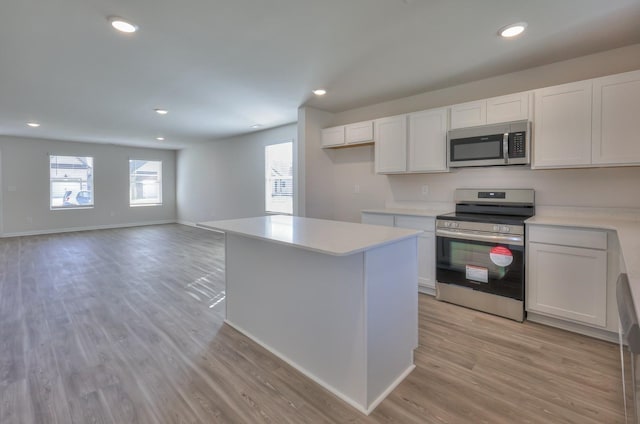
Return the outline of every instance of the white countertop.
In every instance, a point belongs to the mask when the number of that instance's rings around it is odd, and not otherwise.
[[[258,217],[197,223],[197,226],[213,230],[220,231],[297,247],[321,253],[337,256],[344,256],[358,253],[405,239],[417,236],[421,231],[371,225],[280,215]]]
[[[617,213],[613,211],[608,214],[596,213],[591,216],[583,210],[576,211],[576,216],[547,214],[541,214],[537,211],[535,216],[526,221],[526,225],[543,225],[573,227],[591,228],[616,231],[622,255],[629,281],[637,316],[640,317],[640,213]]]

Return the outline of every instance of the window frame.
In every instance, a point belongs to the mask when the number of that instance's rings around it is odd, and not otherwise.
[[[49,195],[49,211],[72,210],[95,209],[95,166],[96,160],[95,156],[89,155],[54,154],[49,153],[47,158],[48,164]],[[92,200],[91,204],[79,205],[81,204],[65,206],[64,205],[56,206],[53,205],[53,182],[51,174],[51,165],[53,157],[82,158],[91,158],[91,167],[92,171],[91,176],[91,183],[92,189],[90,190],[92,194],[91,199]],[[81,189],[76,191],[76,194],[82,191],[90,191]],[[87,178],[87,186],[89,180]],[[82,185],[82,180],[80,184]]]
[[[163,206],[163,160],[149,159],[142,159],[134,158],[130,157],[128,162],[129,168],[128,172],[129,176],[129,208]],[[159,176],[158,181],[158,202],[152,203],[132,203],[132,175],[136,175],[131,173],[131,162],[133,161],[156,162],[160,164]]]

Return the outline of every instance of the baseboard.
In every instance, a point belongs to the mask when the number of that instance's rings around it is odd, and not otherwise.
[[[61,233],[85,231],[109,229],[133,227],[155,225],[170,224],[179,223],[175,220],[160,220],[156,221],[151,221],[132,223],[113,224],[82,227],[76,227],[56,229],[40,230],[9,233],[5,233],[0,237],[4,238],[28,236],[54,234]]]
[[[568,331],[603,340],[614,343],[618,343],[618,334],[609,330],[594,328],[589,326],[576,323],[531,312],[527,312],[527,321],[533,322],[562,329]]]
[[[176,222],[179,224],[187,226],[196,227],[197,227],[197,224],[194,222],[182,220],[177,220]]]

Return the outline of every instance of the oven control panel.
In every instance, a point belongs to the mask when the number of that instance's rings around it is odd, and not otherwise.
[[[524,233],[524,226],[518,225],[495,224],[483,222],[455,221],[443,219],[436,219],[436,229],[445,229],[454,232],[462,233],[467,232],[474,233],[478,232],[481,233],[485,233],[523,235]]]

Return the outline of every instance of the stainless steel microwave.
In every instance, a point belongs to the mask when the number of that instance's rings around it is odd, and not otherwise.
[[[447,137],[447,161],[449,167],[462,167],[508,165],[525,165],[530,163],[530,130],[531,126],[529,121],[525,120],[467,128],[454,129],[449,131]]]

